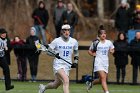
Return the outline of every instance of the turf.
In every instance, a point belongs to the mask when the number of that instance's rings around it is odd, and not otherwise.
[[[4,82],[2,81],[0,81],[0,85],[1,85],[0,89],[0,93],[38,93],[38,85],[41,83],[46,84],[49,82],[34,82],[36,83],[28,82],[19,82],[15,81],[11,83],[13,83],[15,87],[14,89],[9,91],[5,91]],[[140,89],[139,86],[126,85],[122,85],[108,84],[108,85],[110,92],[111,93],[140,93]],[[78,84],[71,82],[70,85],[70,93],[88,93],[86,92],[86,88],[85,84]],[[93,87],[90,91],[89,93],[103,93],[103,91],[101,86],[100,84],[98,85],[93,86]],[[62,87],[61,85],[58,89],[54,89],[45,91],[45,93],[63,93],[62,88]]]

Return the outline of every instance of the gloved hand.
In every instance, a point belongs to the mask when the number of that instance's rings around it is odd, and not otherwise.
[[[71,68],[77,68],[78,64],[77,63],[73,63],[71,66]]]
[[[43,45],[48,49],[49,47],[49,45]]]
[[[58,53],[54,56],[59,59],[61,58],[61,56],[60,58],[59,53]]]

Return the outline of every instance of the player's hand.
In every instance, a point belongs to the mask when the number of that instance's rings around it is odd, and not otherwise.
[[[94,52],[91,54],[95,57],[96,56],[96,52]]]
[[[49,45],[43,45],[48,49],[49,47]]]
[[[78,64],[77,63],[73,63],[71,66],[71,68],[77,68]]]
[[[60,58],[59,53],[58,53],[54,56],[59,59],[61,58],[61,56]]]

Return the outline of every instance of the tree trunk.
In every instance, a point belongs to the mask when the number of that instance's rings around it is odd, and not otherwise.
[[[31,18],[31,9],[30,5],[29,0],[25,0],[26,10],[28,21],[29,24],[31,22],[29,21]]]
[[[85,18],[78,7],[77,6],[73,0],[70,0],[72,4],[73,5],[75,10],[78,15],[81,22],[84,28],[86,25],[88,27],[92,27],[93,26],[88,19]]]
[[[100,22],[99,20],[100,24],[102,24],[104,17],[104,0],[97,0],[97,9],[98,15]]]

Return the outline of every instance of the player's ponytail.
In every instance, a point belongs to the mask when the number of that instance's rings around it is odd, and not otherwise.
[[[99,27],[98,34],[98,38],[102,33],[106,32],[103,25],[100,25]]]

